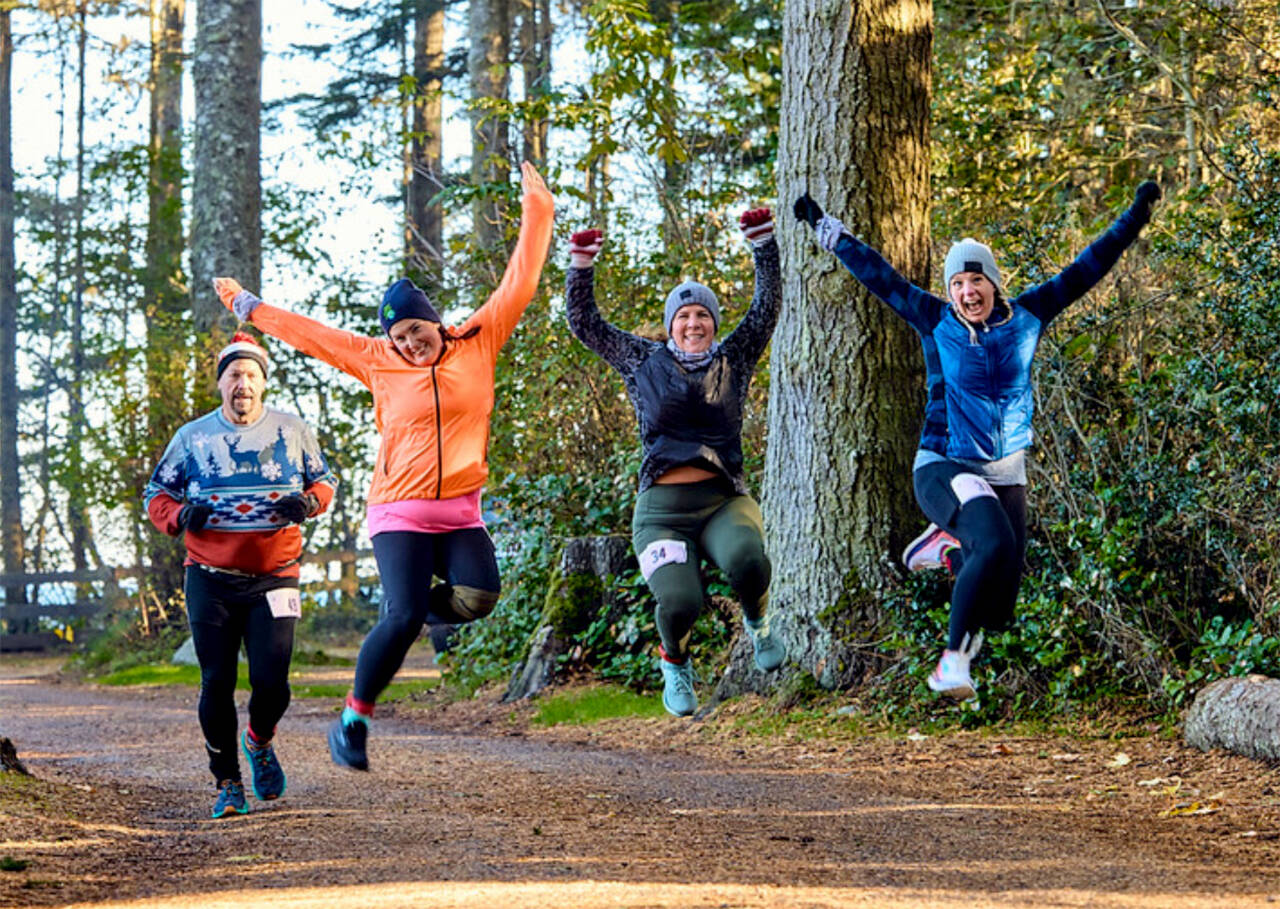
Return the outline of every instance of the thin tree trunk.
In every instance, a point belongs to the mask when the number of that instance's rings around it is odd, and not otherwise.
[[[895,582],[895,552],[923,521],[912,499],[911,464],[924,402],[920,344],[912,330],[814,243],[811,230],[781,230],[784,308],[773,340],[763,501],[773,573],[770,608],[784,627],[792,659],[826,687],[848,686],[874,667],[877,640],[885,625],[881,594]],[[786,207],[805,190],[917,284],[929,284],[929,114],[931,82],[932,5],[927,1],[905,4],[892,0],[849,0],[834,7],[812,0],[795,0],[785,8],[779,176],[780,207]]]
[[[197,27],[192,65],[195,99],[191,234],[191,303],[198,350],[204,342],[204,353],[195,360],[203,369],[234,323],[211,288],[214,276],[235,276],[246,288],[261,290],[261,220],[260,131],[262,39],[261,0],[202,0],[197,6]],[[197,375],[196,388],[207,387],[200,379],[204,372]]]
[[[490,99],[507,100],[509,96],[509,65],[511,23],[510,0],[471,0],[469,24],[470,44],[468,62],[471,99],[475,103]],[[474,185],[507,183],[510,178],[510,147],[507,119],[476,106],[471,110],[472,140],[471,178]],[[497,252],[503,240],[502,202],[494,193],[482,193],[473,206],[474,230],[477,244],[482,251]]]
[[[21,509],[20,464],[18,449],[17,314],[18,302],[16,286],[14,173],[12,155],[12,60],[13,50],[10,7],[0,5],[0,526],[4,571],[10,573],[22,572],[25,559]],[[25,589],[21,584],[4,588],[5,603],[26,602]]]
[[[151,0],[149,203],[144,304],[147,326],[147,429],[149,445],[142,463],[156,464],[168,440],[186,419],[186,365],[189,345],[184,323],[188,297],[182,272],[183,234],[182,207],[182,135],[181,102],[183,66],[182,50],[186,0]],[[147,577],[161,602],[168,601],[182,586],[181,542],[158,533],[147,536],[150,567]],[[147,478],[139,472],[136,492],[140,495]]]
[[[405,239],[406,268],[410,271],[433,276],[439,273],[443,259],[443,214],[441,206],[430,202],[443,188],[442,153],[442,78],[444,63],[444,9],[441,0],[416,0],[413,68],[415,87],[412,109],[412,139],[409,158]]]
[[[520,0],[520,47],[519,54],[523,77],[526,111],[522,132],[522,157],[541,169],[546,165],[548,121],[537,109],[537,103],[550,94],[551,70],[552,26],[549,0]]]
[[[81,0],[77,10],[77,53],[78,89],[76,167],[76,200],[74,212],[74,279],[71,312],[71,374],[68,389],[68,429],[67,458],[70,463],[68,489],[68,522],[73,565],[76,570],[86,570],[89,544],[88,520],[83,479],[84,452],[83,445],[86,418],[83,397],[85,362],[83,330],[84,326],[84,296],[86,281],[84,256],[85,210],[85,156],[87,0]]]

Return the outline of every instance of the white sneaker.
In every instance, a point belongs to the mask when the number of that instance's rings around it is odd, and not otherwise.
[[[931,690],[962,700],[970,699],[976,696],[976,687],[970,675],[970,661],[978,652],[982,643],[982,634],[979,632],[972,636],[966,634],[959,651],[945,650],[934,670],[928,678],[927,683]]]
[[[947,551],[953,548],[960,548],[961,544],[956,538],[932,522],[922,534],[912,541],[903,552],[902,560],[907,569],[912,572],[946,567],[943,557]]]

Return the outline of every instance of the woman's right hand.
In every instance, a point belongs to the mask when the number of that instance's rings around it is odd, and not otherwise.
[[[603,231],[596,228],[575,232],[570,238],[570,268],[591,268],[595,257],[600,251],[603,244]]]
[[[249,321],[253,311],[263,301],[251,292],[244,289],[236,279],[227,277],[216,277],[212,279],[214,288],[224,306],[233,312],[240,321]]]

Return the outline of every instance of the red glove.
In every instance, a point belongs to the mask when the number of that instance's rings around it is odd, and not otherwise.
[[[753,247],[761,246],[772,237],[774,228],[770,208],[759,208],[744,212],[740,217],[740,229]]]
[[[570,238],[570,265],[574,268],[587,268],[592,266],[594,258],[601,250],[603,243],[603,231],[596,228],[575,232]]]

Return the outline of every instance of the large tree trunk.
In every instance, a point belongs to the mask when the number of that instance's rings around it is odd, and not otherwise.
[[[24,539],[21,516],[21,489],[19,481],[17,347],[17,310],[14,197],[14,178],[12,154],[12,54],[11,9],[0,4],[0,536],[2,540],[4,572],[10,573],[22,572],[24,564]],[[25,603],[25,587],[14,585],[4,589],[5,603]]]
[[[1280,681],[1259,675],[1224,679],[1209,684],[1198,693],[1184,723],[1184,736],[1188,744],[1203,750],[1219,747],[1256,759],[1271,761],[1280,760]]]
[[[157,463],[168,440],[187,417],[185,388],[188,340],[183,321],[188,299],[182,272],[183,232],[182,209],[182,137],[181,104],[183,64],[182,55],[185,0],[150,0],[151,25],[149,183],[149,217],[146,250],[144,309],[147,319],[147,412],[149,445],[142,463],[148,465]],[[150,566],[148,581],[162,602],[167,602],[182,586],[182,550],[180,540],[157,533],[147,536]],[[140,470],[135,480],[139,497],[148,477]]]
[[[509,74],[511,18],[510,0],[471,0],[469,24],[470,45],[468,60],[471,101],[472,148],[471,179],[474,185],[505,184],[510,180],[510,148],[507,119],[493,114],[475,103],[490,99],[506,100],[509,95]],[[493,253],[499,251],[503,238],[502,209],[501,200],[494,193],[482,193],[473,206],[475,241],[482,252]]]
[[[413,67],[415,82],[407,180],[405,242],[405,262],[407,271],[434,276],[440,272],[443,258],[443,214],[441,206],[430,202],[443,188],[442,135],[442,80],[444,64],[444,7],[441,0],[416,0]]]
[[[235,276],[246,288],[261,290],[260,110],[261,106],[261,0],[202,0],[197,6],[197,30],[192,64],[195,104],[191,234],[191,297],[198,352],[203,342],[205,356],[197,355],[197,363],[205,367],[235,321],[219,303],[211,282],[215,276]],[[208,387],[197,378],[196,388]]]
[[[770,608],[785,630],[791,660],[827,688],[849,686],[873,668],[876,640],[885,623],[881,593],[896,581],[895,553],[922,521],[913,500],[910,471],[924,399],[920,345],[913,331],[883,304],[869,295],[805,229],[780,230],[784,307],[773,341],[763,501],[773,573]],[[785,6],[778,198],[785,209],[805,190],[916,283],[927,285],[929,257],[929,123],[932,8],[928,1],[904,4],[893,0],[851,0],[835,5],[799,0]],[[740,652],[727,680],[758,678]]]

